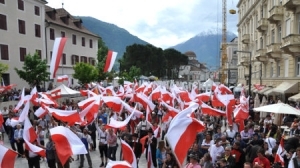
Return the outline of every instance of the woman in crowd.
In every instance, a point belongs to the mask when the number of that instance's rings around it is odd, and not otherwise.
[[[161,140],[160,142],[159,140],[158,147],[156,153],[156,155],[158,166],[160,168],[164,167],[163,166],[164,161],[166,157],[166,154],[165,141]]]

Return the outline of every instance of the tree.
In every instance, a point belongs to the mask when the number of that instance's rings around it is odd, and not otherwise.
[[[105,64],[108,51],[108,47],[105,44],[101,38],[98,41],[98,46],[97,59],[98,61],[97,66],[99,77],[98,75],[98,80],[104,80],[109,76],[107,72],[106,74],[104,71],[104,68]]]
[[[76,79],[78,79],[80,84],[86,84],[97,80],[98,78],[98,71],[95,67],[91,65],[86,63],[81,62],[79,63],[78,63],[73,67],[74,71],[73,77]]]
[[[47,70],[47,65],[46,60],[41,60],[40,55],[39,57],[38,53],[35,53],[33,56],[29,54],[25,56],[24,64],[23,65],[22,70],[20,70],[16,68],[14,68],[16,72],[19,76],[22,79],[26,81],[29,85],[34,86],[39,86],[42,81],[48,81],[50,73]]]
[[[133,80],[141,75],[141,69],[136,67],[137,66],[133,66],[129,69],[128,73],[127,71],[122,71],[124,72],[120,73],[120,78],[119,82],[118,80],[119,84],[123,84],[124,79],[125,80],[130,81],[135,81]]]
[[[180,65],[187,65],[188,63],[188,57],[180,52],[172,48],[171,48],[163,51],[164,56],[166,60],[166,66],[167,74],[166,74],[168,78],[177,78],[178,76],[179,69]]]
[[[2,74],[8,70],[8,65],[0,62],[0,83],[2,80]]]

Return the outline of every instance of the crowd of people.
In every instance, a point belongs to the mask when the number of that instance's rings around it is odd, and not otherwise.
[[[201,109],[195,110],[195,117],[204,123],[207,128],[197,134],[195,141],[186,155],[187,157],[184,167],[189,168],[232,168],[236,167],[253,168],[288,167],[290,160],[297,168],[300,163],[300,146],[299,142],[300,134],[300,126],[299,119],[293,116],[285,115],[283,121],[290,129],[289,137],[284,137],[284,146],[285,152],[281,154],[284,159],[284,164],[275,161],[276,154],[281,140],[283,136],[281,128],[274,123],[274,119],[270,113],[264,118],[259,118],[259,113],[250,113],[249,117],[244,121],[245,127],[241,131],[239,123],[227,124],[227,119],[223,116],[211,116],[202,114]],[[165,137],[168,130],[168,123],[161,120],[168,113],[168,109],[157,102],[153,103],[157,106],[151,113],[151,123],[143,117],[131,120],[127,127],[123,129],[114,129],[106,127],[111,117],[113,117],[117,120],[124,120],[128,114],[125,110],[121,115],[115,113],[104,104],[99,110],[97,119],[89,125],[82,126],[79,124],[71,126],[70,130],[74,132],[81,140],[88,151],[99,151],[100,167],[105,167],[109,160],[118,160],[116,153],[119,146],[119,138],[128,143],[132,148],[137,159],[137,165],[142,155],[149,159],[148,155],[149,145],[151,150],[151,157],[154,167],[161,168],[179,168],[183,165],[179,165]],[[62,122],[52,117],[48,114],[42,118],[37,118],[33,112],[39,108],[34,106],[29,112],[28,116],[38,136],[34,144],[46,150],[46,158],[42,158],[37,154],[24,149],[24,145],[22,124],[12,125],[12,118],[17,117],[21,109],[15,113],[13,106],[1,108],[1,112],[5,120],[1,129],[1,140],[7,140],[4,138],[6,134],[12,149],[18,152],[20,158],[24,157],[28,159],[28,164],[29,168],[39,168],[40,160],[46,160],[49,168],[65,168],[70,167],[70,162],[77,160],[81,161],[79,167],[83,167],[85,158],[89,166],[92,167],[92,160],[90,156],[90,152],[84,155],[80,155],[76,157],[71,157],[63,166],[57,156],[55,146],[49,135],[49,129],[60,125],[67,126],[67,123]],[[75,101],[65,101],[58,108],[64,110],[80,110]],[[145,113],[146,109],[140,108],[139,110]],[[120,153],[120,160],[122,160],[122,150]],[[128,103],[133,106],[134,102]],[[209,106],[212,103],[206,102]],[[174,106],[178,108],[178,104]],[[250,101],[252,106],[253,101]]]

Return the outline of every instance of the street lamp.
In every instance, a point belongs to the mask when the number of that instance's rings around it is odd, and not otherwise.
[[[252,71],[252,67],[251,63],[252,57],[252,52],[250,51],[234,51],[234,54],[238,53],[236,52],[244,53],[248,53],[250,55],[249,68],[249,90],[248,88],[249,92],[249,96],[250,95],[251,89],[251,85]],[[250,104],[249,102],[249,106],[250,108]]]

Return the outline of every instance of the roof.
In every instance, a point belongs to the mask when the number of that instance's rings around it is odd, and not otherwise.
[[[192,51],[188,51],[183,54],[189,57],[196,57],[196,54]]]
[[[45,6],[45,12],[46,10],[45,18],[46,22],[51,23],[49,24],[54,24],[76,31],[93,36],[100,38],[99,36],[91,32],[82,25],[82,21],[80,18],[76,18],[69,13],[63,8],[57,8],[59,9],[52,8],[46,5]],[[54,12],[56,16],[55,19],[53,19],[47,14],[53,12]],[[69,23],[67,24],[63,22],[62,18],[64,18],[65,16],[68,20],[69,18]],[[76,23],[80,24],[80,26],[77,26]]]

